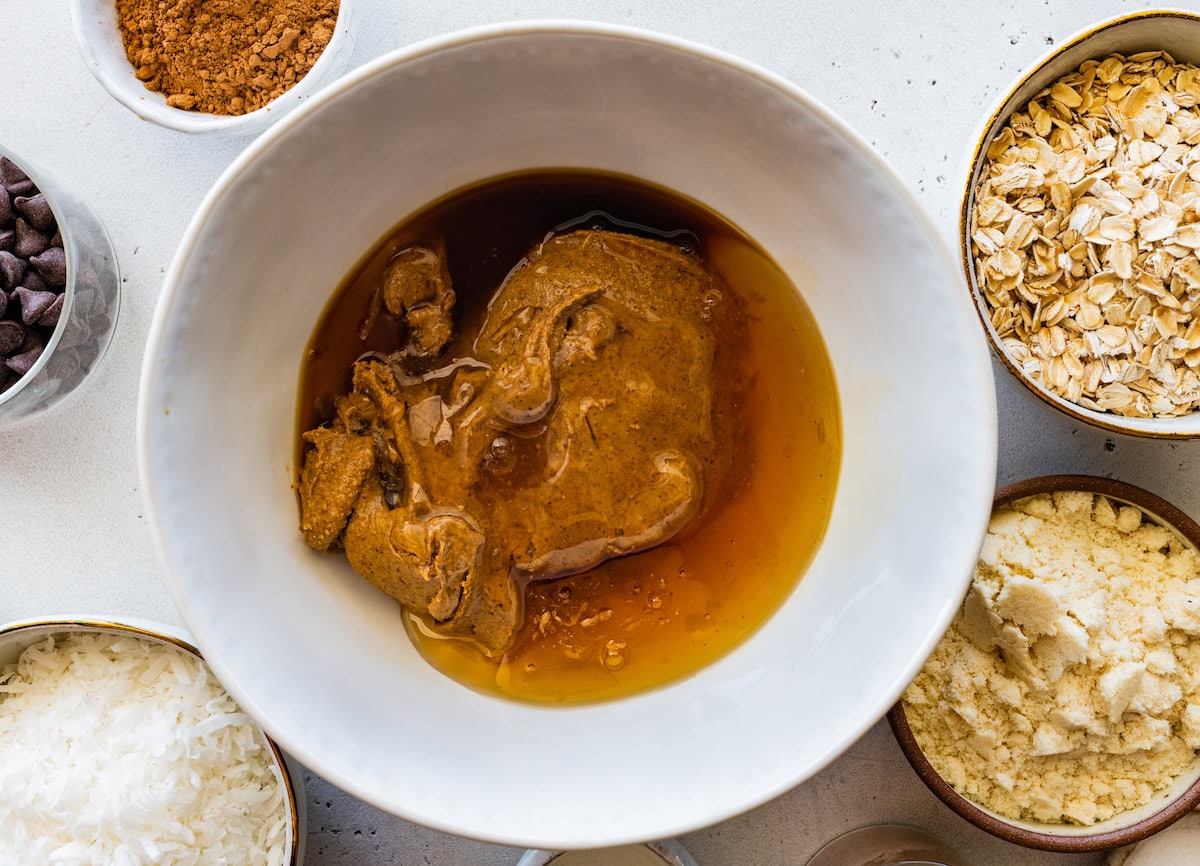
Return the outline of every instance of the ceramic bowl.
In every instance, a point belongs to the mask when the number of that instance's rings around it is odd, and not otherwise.
[[[103,359],[115,330],[120,304],[120,276],[115,252],[106,230],[87,204],[51,172],[0,146],[0,157],[7,158],[26,173],[46,199],[54,215],[66,258],[66,283],[62,291],[63,307],[57,323],[46,339],[43,352],[30,369],[0,395],[0,426],[36,416],[59,403],[78,388]],[[12,317],[14,307],[9,306],[8,317]]]
[[[1113,52],[1128,55],[1142,51],[1165,50],[1177,61],[1200,65],[1200,14],[1173,10],[1135,11],[1092,25],[1060,43],[1022,74],[987,114],[966,157],[959,224],[961,263],[981,322],[997,358],[1022,385],[1046,403],[1073,418],[1108,431],[1146,437],[1177,439],[1200,437],[1200,410],[1176,418],[1131,418],[1090,409],[1053,393],[1023,372],[1019,364],[1002,345],[977,282],[971,242],[974,195],[987,148],[1015,112],[1024,108],[1038,93],[1089,59],[1102,59]]]
[[[1200,805],[1200,756],[1171,785],[1156,793],[1150,803],[1089,826],[1058,824],[1011,819],[962,796],[934,769],[917,742],[908,724],[902,703],[897,703],[888,714],[888,720],[904,755],[927,787],[952,810],[976,826],[998,837],[1025,847],[1062,852],[1084,852],[1110,849],[1134,843],[1166,827]],[[1134,505],[1156,522],[1174,529],[1194,547],[1200,548],[1200,526],[1176,507],[1147,491],[1129,484],[1102,477],[1065,475],[1038,477],[1006,486],[997,491],[994,506],[998,507],[1035,495],[1060,491],[1084,491],[1105,496],[1111,500]]]
[[[106,634],[130,637],[175,648],[191,654],[204,661],[200,653],[181,630],[142,619],[68,615],[25,619],[0,626],[0,666],[14,663],[24,650],[51,637],[61,638],[71,634]],[[285,817],[288,842],[282,866],[299,866],[303,863],[306,833],[306,815],[303,782],[299,768],[264,734],[264,738],[271,751],[275,769],[283,785],[285,800]]]
[[[284,93],[260,108],[240,115],[219,115],[180,109],[168,105],[164,94],[145,88],[127,57],[117,21],[116,5],[110,0],[69,0],[75,40],[84,62],[100,84],[116,99],[138,117],[167,128],[190,133],[223,133],[233,135],[249,135],[257,133],[301,103],[323,85],[340,75],[348,66],[352,45],[353,23],[356,0],[340,0],[339,14],[332,37],[323,52],[305,76]]]
[[[575,22],[531,22],[456,33],[387,55],[351,73],[264,134],[223,175],[199,207],[168,274],[145,357],[139,405],[139,468],[163,566],[182,615],[225,685],[289,751],[327,779],[388,812],[449,832],[532,849],[597,848],[679,835],[760,804],[818,772],[881,718],[939,639],[965,590],[989,513],[996,460],[995,406],[989,360],[951,258],[917,203],[880,157],[831,113],[792,84],[736,58],[672,38],[619,27]],[[300,539],[295,491],[298,375],[314,325],[336,287],[366,252],[408,215],[464,185],[521,169],[567,167],[632,175],[679,192],[727,218],[759,243],[795,282],[823,332],[840,391],[843,457],[830,524],[817,556],[783,607],[738,649],[679,683],[620,700],[563,708],[527,705],[478,694],[430,668],[405,636],[400,609],[333,556],[315,555]]]

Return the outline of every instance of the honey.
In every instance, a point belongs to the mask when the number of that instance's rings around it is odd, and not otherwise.
[[[516,263],[550,232],[575,227],[605,228],[668,239],[696,250],[733,295],[715,324],[713,431],[730,453],[730,470],[718,489],[706,491],[703,512],[686,530],[653,549],[609,561],[583,574],[532,583],[525,590],[525,621],[512,648],[492,659],[466,641],[438,636],[414,612],[404,614],[411,636],[422,655],[439,670],[472,688],[533,703],[580,703],[625,696],[685,677],[730,651],[760,627],[792,592],[819,547],[832,506],[841,454],[840,420],[832,368],[814,319],[789,279],[753,241],[712,211],[677,194],[626,177],[592,172],[549,170],[504,176],[467,188],[434,203],[389,234],[342,285],[317,326],[302,375],[299,430],[307,430],[331,418],[334,397],[349,390],[351,364],[368,352],[390,353],[400,345],[402,327],[386,315],[365,315],[385,264],[414,237],[443,236],[456,294],[456,339],[445,356],[467,354],[466,336],[477,332],[489,298]]]

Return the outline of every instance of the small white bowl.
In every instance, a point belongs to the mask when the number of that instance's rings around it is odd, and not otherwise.
[[[1074,419],[1111,432],[1162,439],[1187,439],[1200,437],[1200,410],[1174,418],[1134,418],[1090,409],[1059,396],[1025,374],[1003,346],[991,321],[986,302],[979,288],[973,263],[971,233],[974,195],[988,146],[1009,122],[1011,116],[1058,79],[1078,69],[1085,60],[1101,59],[1112,53],[1130,54],[1151,50],[1165,50],[1177,61],[1200,65],[1200,14],[1181,10],[1153,9],[1130,12],[1093,24],[1060,43],[1022,73],[984,118],[966,155],[959,224],[959,236],[962,267],[982,325],[996,356],[1016,379],[1038,398]]]
[[[62,615],[24,619],[0,626],[0,666],[14,663],[25,649],[50,637],[84,633],[106,633],[123,635],[154,643],[164,644],[191,654],[207,664],[188,636],[178,629],[141,619],[88,616]],[[307,824],[303,782],[300,770],[263,731],[263,736],[271,751],[276,769],[284,789],[288,843],[283,866],[299,866],[303,863]]]
[[[620,27],[565,20],[487,27],[434,39],[374,60],[325,90],[254,142],[226,171],[198,209],[166,278],[144,360],[138,423],[140,474],[164,569],[183,617],[225,686],[289,751],[325,778],[378,807],[436,829],[524,848],[599,848],[680,835],[758,805],[812,776],[857,740],[893,703],[941,638],[968,584],[991,507],[996,457],[996,423],[991,362],[953,261],[921,207],[879,155],[829,111],[789,82],[739,59],[674,38]],[[407,216],[454,190],[483,179],[539,167],[629,174],[675,191],[724,216],[758,242],[798,287],[821,329],[839,387],[843,450],[837,493],[822,547],[793,593],[765,625],[729,655],[671,686],[605,703],[559,708],[515,703],[472,691],[431,668],[406,638],[399,606],[352,573],[342,557],[316,555],[300,538],[294,481],[299,373],[314,325],[336,287],[370,248]]]
[[[110,0],[69,0],[74,33],[78,49],[90,71],[110,94],[141,119],[175,130],[191,133],[220,133],[246,135],[257,133],[299,104],[322,86],[344,72],[349,63],[355,0],[341,0],[334,32],[325,49],[306,75],[280,96],[256,110],[238,115],[218,115],[169,107],[163,94],[149,89],[136,77],[134,68],[128,59],[117,23],[116,4]]]

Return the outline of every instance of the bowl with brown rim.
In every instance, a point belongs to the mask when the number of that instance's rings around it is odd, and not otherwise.
[[[1187,769],[1143,805],[1090,825],[1050,823],[1010,818],[961,795],[934,767],[918,742],[908,722],[902,700],[888,712],[888,722],[905,757],[927,787],[952,811],[982,830],[1010,842],[1030,848],[1060,852],[1084,852],[1105,850],[1132,844],[1163,829],[1200,805],[1200,753]],[[1139,487],[1108,478],[1079,475],[1052,475],[1023,480],[1000,488],[995,495],[994,509],[1040,494],[1075,491],[1101,495],[1114,502],[1136,506],[1146,518],[1175,531],[1192,548],[1200,548],[1200,526],[1176,506]]]
[[[1014,117],[1027,131],[1016,140],[1017,149],[1065,140],[1059,110],[1095,115],[1103,109],[1098,99],[1071,108],[1056,100],[1052,87],[1088,63],[1119,54],[1129,60],[1118,74],[1115,60],[1091,80],[1134,78],[1143,53],[1165,52],[1177,64],[1200,65],[1200,15],[1176,10],[1140,10],[1093,24],[1060,43],[1016,78],[985,116],[966,155],[959,224],[961,264],[981,322],[995,355],[1014,378],[1039,399],[1074,419],[1113,432],[1153,438],[1183,439],[1200,437],[1200,399],[1200,356],[1198,351],[1187,364],[1181,357],[1177,370],[1190,386],[1187,410],[1171,417],[1150,408],[1156,389],[1172,390],[1157,377],[1165,375],[1162,357],[1150,358],[1153,347],[1178,331],[1180,351],[1189,340],[1200,346],[1200,307],[1200,282],[1178,291],[1183,272],[1190,272],[1195,250],[1178,244],[1179,231],[1164,237],[1148,223],[1163,214],[1172,175],[1184,170],[1192,144],[1179,154],[1165,149],[1150,165],[1106,186],[1123,172],[1127,141],[1118,133],[1118,151],[1095,164],[1084,158],[1082,171],[1061,161],[1024,185],[1000,196],[1005,206],[979,215],[975,210],[997,189],[980,190],[991,160],[1014,158],[1014,148],[1001,141]],[[996,269],[986,275],[991,257],[1012,252],[1016,258],[995,259],[994,268],[1019,268],[1025,294],[1007,284]],[[1129,265],[1114,266],[1109,253],[1117,247],[1103,232],[1126,239],[1132,257]],[[1164,248],[1173,259],[1158,272],[1145,258]],[[1069,103],[1090,89],[1076,76],[1072,95],[1057,91]],[[1079,205],[1097,206],[1096,219],[1115,220],[1091,226]],[[1139,158],[1160,147],[1145,133]],[[1113,358],[1141,365],[1128,371],[1107,366]],[[1082,238],[1064,238],[1073,221],[1085,230]],[[1192,216],[1180,216],[1179,223],[1187,232],[1200,231],[1190,228]],[[1057,179],[1067,184],[1054,198],[1049,191]],[[980,239],[980,229],[993,229],[992,244]],[[1162,183],[1140,177],[1150,171],[1163,175]],[[1025,316],[1023,334],[1008,325]],[[1180,116],[1200,115],[1200,108],[1188,106]],[[1156,199],[1151,201],[1138,191],[1154,187]],[[1138,281],[1146,273],[1152,291],[1143,290]],[[1081,270],[1075,275],[1061,264],[1069,260]],[[1030,101],[1037,101],[1037,122],[1029,112]],[[1014,231],[1009,213],[1022,213]],[[1133,335],[1114,347],[1120,331]],[[1089,298],[1094,276],[1105,273]],[[1162,338],[1155,328],[1155,315],[1162,319]],[[1187,177],[1179,183],[1190,191],[1194,181]],[[1144,418],[1121,414],[1145,409]],[[1135,311],[1138,296],[1148,296]],[[1116,195],[1105,198],[1110,185]]]

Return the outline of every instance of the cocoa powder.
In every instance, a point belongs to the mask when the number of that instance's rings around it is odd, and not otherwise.
[[[239,115],[258,109],[289,89],[309,71],[329,42],[335,27],[340,0],[116,0],[118,22],[127,56],[147,88],[165,94],[168,106],[220,115]]]

